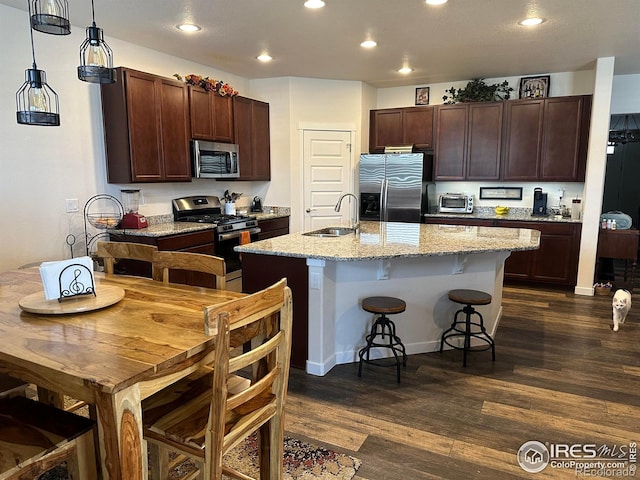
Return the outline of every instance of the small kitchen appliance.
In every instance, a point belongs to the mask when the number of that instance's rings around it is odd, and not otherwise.
[[[140,190],[121,190],[122,202],[124,210],[124,214],[120,224],[120,228],[129,229],[140,229],[148,227],[147,219],[142,215],[138,213],[139,206]]]
[[[438,207],[439,213],[458,213],[469,214],[473,213],[474,203],[474,196],[472,195],[460,193],[447,193],[439,195]]]
[[[240,177],[239,167],[238,152],[239,148],[237,144],[231,144],[216,142],[210,142],[198,140],[191,141],[192,155],[193,177],[198,178],[223,179],[236,178]]]
[[[251,212],[262,212],[262,202],[260,198],[261,197],[255,196],[252,201],[250,209]]]
[[[535,187],[534,190],[533,208],[532,215],[535,216],[548,216],[547,207],[547,193],[543,193],[541,187]]]

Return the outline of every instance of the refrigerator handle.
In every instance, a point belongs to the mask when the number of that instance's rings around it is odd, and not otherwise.
[[[385,178],[382,183],[381,202],[381,221],[386,222],[388,221],[387,201],[388,191],[388,179]]]

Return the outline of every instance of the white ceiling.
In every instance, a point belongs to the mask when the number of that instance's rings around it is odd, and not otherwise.
[[[429,6],[422,0],[326,0],[326,7],[319,10],[305,9],[301,0],[95,0],[96,24],[103,28],[106,36],[118,38],[251,79],[287,76],[363,81],[375,87],[385,87],[446,82],[480,77],[490,78],[591,69],[596,58],[615,56],[615,75],[640,73],[640,0],[451,0],[443,6]],[[76,29],[89,25],[91,19],[90,0],[69,0],[71,23]],[[548,20],[537,28],[520,27],[516,21],[533,14]],[[200,32],[189,34],[180,33],[174,26],[190,20],[204,27]],[[0,0],[2,4],[26,10],[28,0]],[[358,45],[370,35],[379,46],[367,51]],[[268,64],[259,63],[254,57],[267,50],[274,59]],[[408,77],[396,72],[405,62],[415,69]],[[115,66],[120,64],[115,50]]]

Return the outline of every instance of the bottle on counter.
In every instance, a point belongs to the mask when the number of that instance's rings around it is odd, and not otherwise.
[[[576,198],[572,200],[571,217],[572,220],[579,220],[581,215],[581,199]]]
[[[611,230],[616,230],[617,226],[616,220],[614,218],[611,223]]]
[[[607,219],[607,221],[606,226],[607,230],[611,230],[612,226],[612,221],[611,219]]]
[[[601,229],[607,229],[607,220],[606,218],[602,218],[601,223]]]

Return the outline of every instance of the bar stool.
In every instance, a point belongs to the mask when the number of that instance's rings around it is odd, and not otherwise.
[[[495,361],[495,345],[493,339],[487,332],[484,326],[482,315],[472,307],[491,304],[492,299],[491,295],[482,291],[463,289],[456,289],[448,292],[448,297],[451,301],[465,306],[456,312],[451,327],[442,334],[440,348],[441,353],[445,343],[449,346],[455,349],[463,350],[463,367],[466,367],[467,352],[470,350],[470,345],[471,337],[477,338],[487,343],[486,347],[477,351],[483,351],[491,349],[492,353],[492,360]],[[463,347],[449,343],[448,339],[453,337],[464,337],[464,343]],[[465,314],[465,320],[458,321],[458,316],[461,312]],[[478,316],[479,322],[472,322],[472,316],[474,314]],[[479,330],[471,331],[471,325],[479,328]]]
[[[366,346],[359,350],[359,363],[358,376],[361,376],[363,362],[379,366],[391,367],[396,366],[397,370],[397,382],[400,383],[400,364],[406,367],[407,357],[405,347],[397,335],[394,322],[389,319],[386,315],[402,313],[406,308],[406,302],[395,297],[376,296],[363,299],[362,304],[363,310],[378,315],[371,328],[370,334],[366,336]],[[378,359],[374,360],[370,360],[370,350],[373,348],[387,348],[391,350],[395,359],[393,363],[382,361]],[[376,342],[377,337],[381,338],[381,343]]]

